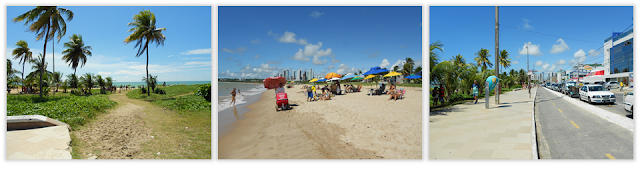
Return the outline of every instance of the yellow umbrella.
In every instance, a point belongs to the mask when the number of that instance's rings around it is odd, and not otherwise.
[[[394,71],[391,72],[383,76],[384,77],[398,76],[402,74]]]
[[[368,76],[363,79],[367,79],[375,77],[375,75],[368,75]]]
[[[334,72],[330,72],[332,73],[329,73],[326,75],[325,76],[326,79],[330,79],[335,77],[340,78],[342,77],[338,74]]]
[[[315,82],[319,80],[315,78],[310,81],[311,82]]]

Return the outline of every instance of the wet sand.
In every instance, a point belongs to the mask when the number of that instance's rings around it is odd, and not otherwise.
[[[225,134],[219,136],[218,149],[218,158],[223,159],[229,158],[234,159],[373,159],[422,159],[422,93],[420,88],[404,88],[407,92],[404,99],[393,101],[388,100],[388,95],[368,96],[365,91],[369,89],[364,86],[362,92],[338,95],[328,101],[322,101],[306,102],[306,93],[295,93],[303,89],[287,89],[290,104],[294,105],[291,110],[275,111],[275,95],[273,89],[263,93],[260,101],[245,107],[252,110],[243,115],[245,118],[233,123],[232,128]]]

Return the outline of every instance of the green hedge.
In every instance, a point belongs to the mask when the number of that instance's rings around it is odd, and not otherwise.
[[[92,119],[97,113],[104,112],[108,109],[116,105],[116,103],[108,99],[107,96],[102,95],[98,96],[63,96],[47,97],[41,98],[34,95],[7,95],[7,116],[28,115],[41,115],[67,123],[72,127],[76,127],[85,123],[87,119]]]

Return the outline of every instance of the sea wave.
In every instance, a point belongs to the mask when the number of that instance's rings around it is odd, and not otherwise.
[[[239,94],[238,92],[236,96],[236,101],[235,105],[243,104],[247,102],[246,98],[256,95],[262,94],[263,92],[267,91],[267,89],[260,85],[259,85],[254,88],[247,90],[241,90]],[[218,96],[218,112],[224,110],[233,106],[234,105],[230,104],[231,100],[232,100],[230,95],[226,95],[228,96]]]

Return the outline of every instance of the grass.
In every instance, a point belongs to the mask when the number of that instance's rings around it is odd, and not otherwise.
[[[149,97],[142,97],[148,94],[139,94],[139,89],[127,93],[128,98],[135,98],[151,102],[151,104],[161,107],[153,107],[148,110],[147,122],[153,122],[149,124],[153,130],[151,135],[156,137],[152,140],[143,144],[143,152],[150,153],[156,158],[161,159],[211,159],[211,117],[212,113],[211,108],[211,102],[206,101],[202,96],[197,96],[188,93],[194,92],[198,87],[198,85],[190,85],[188,86],[170,86],[162,89],[166,91],[166,95],[153,94]],[[160,155],[155,154],[160,151]]]
[[[73,128],[75,128],[86,123],[86,121],[91,119],[99,113],[104,112],[108,109],[116,105],[116,103],[108,99],[106,95],[79,96],[61,95],[57,94],[53,96],[45,96],[41,98],[37,95],[7,95],[7,116],[26,115],[41,115],[67,123]]]
[[[142,89],[137,89],[130,91],[126,94],[128,98],[137,99],[141,99],[149,101],[153,101],[155,100],[172,98],[178,95],[186,94],[194,91],[197,90],[199,85],[176,85],[174,86],[168,86],[164,87],[160,86],[156,86],[156,88],[161,88],[159,89],[165,90],[166,94],[159,94],[151,93],[151,96],[147,96],[147,93],[142,94],[140,91]]]

